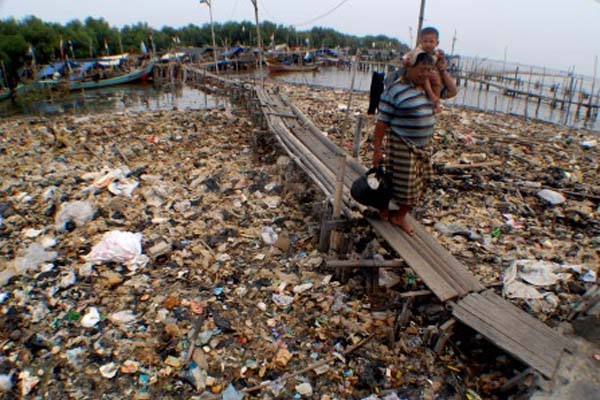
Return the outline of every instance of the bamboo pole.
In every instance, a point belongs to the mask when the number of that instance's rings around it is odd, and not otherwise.
[[[333,214],[332,216],[334,221],[339,219],[341,215],[343,198],[344,180],[346,164],[346,155],[341,153],[338,157],[338,161],[339,167],[336,176],[336,180],[335,195],[333,207]],[[341,232],[337,230],[333,230],[331,236],[331,247],[335,252],[340,251],[343,237]]]
[[[258,8],[258,3],[257,5],[258,0],[251,0],[255,10],[255,17],[257,36],[257,42],[259,53],[259,69],[261,77],[262,77],[263,73],[263,47],[261,34],[259,21]]]
[[[546,74],[546,68],[544,67],[540,86],[538,102],[537,103],[535,114],[535,119],[539,119],[539,113],[540,107],[542,100],[544,87]]]
[[[418,24],[417,32],[417,36],[416,40],[415,47],[417,46],[420,40],[421,32],[423,24],[425,7],[426,0],[421,0],[421,1]]]
[[[207,3],[209,10],[210,19],[211,31],[213,50],[213,54],[215,65],[215,73],[219,75],[218,60],[216,42],[214,30],[213,16],[212,9],[212,0],[208,0]]]
[[[594,61],[594,70],[592,84],[589,97],[588,108],[586,114],[586,121],[590,119],[593,100],[596,80],[597,68],[598,61],[598,57],[596,54]]]
[[[360,146],[362,133],[363,125],[364,120],[362,115],[358,115],[357,122],[355,127],[353,143],[352,152],[352,156],[360,162]]]
[[[571,75],[571,79],[568,92],[567,104],[565,116],[563,124],[567,126],[569,119],[571,106],[571,102],[573,97],[574,88],[575,76],[574,71],[575,73],[575,67],[573,66],[572,74]]]
[[[353,65],[352,71],[350,91],[348,101],[344,122],[341,128],[345,130],[348,123],[349,117],[351,110],[355,84],[355,81],[358,65],[360,58],[360,50],[357,50],[357,53],[355,57],[355,61]],[[341,136],[345,137],[344,131]]]

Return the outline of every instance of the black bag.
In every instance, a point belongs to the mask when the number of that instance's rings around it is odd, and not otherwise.
[[[351,194],[354,199],[361,204],[379,209],[387,209],[392,196],[392,187],[390,174],[385,173],[382,167],[370,168],[365,174],[353,182],[351,189]],[[368,182],[369,175],[374,175],[379,184],[377,189],[373,189]]]

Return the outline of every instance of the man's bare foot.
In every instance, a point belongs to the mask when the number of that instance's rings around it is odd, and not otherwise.
[[[406,220],[406,214],[402,215],[403,214],[395,214],[390,217],[390,222],[398,226],[408,234],[408,235],[412,236],[416,233],[415,232],[413,228]]]

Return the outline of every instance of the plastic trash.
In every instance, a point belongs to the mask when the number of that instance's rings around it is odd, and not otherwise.
[[[558,205],[563,203],[566,202],[566,199],[562,194],[551,190],[545,189],[538,192],[537,196],[546,201],[552,205]]]
[[[504,286],[503,291],[506,296],[510,298],[535,299],[542,299],[546,294],[538,290],[533,286],[551,286],[561,281],[565,281],[571,278],[572,274],[563,272],[568,268],[552,262],[533,260],[517,260],[510,265],[504,272],[503,282]]]
[[[114,362],[110,362],[110,363],[104,365],[99,368],[101,374],[104,378],[111,379],[117,374],[118,370],[118,366]]]
[[[295,386],[295,389],[300,395],[310,397],[308,396],[312,396],[313,392],[313,389],[310,383],[305,382]]]
[[[22,274],[27,272],[27,271],[36,269],[40,264],[52,261],[57,258],[58,254],[56,251],[52,251],[48,252],[41,244],[37,243],[33,243],[26,251],[24,256],[15,258],[14,262],[14,266],[15,270],[18,274]]]
[[[31,374],[30,370],[24,370],[19,374],[19,378],[21,381],[21,394],[23,398],[29,394],[37,385],[41,380],[36,376]]]
[[[141,247],[142,234],[122,231],[111,231],[104,234],[100,242],[95,245],[88,255],[84,256],[84,259],[95,264],[101,264],[107,262],[117,262],[126,266],[130,271],[134,271],[145,266],[149,260],[147,256],[143,255]]]
[[[105,174],[95,179],[91,186],[91,188],[99,189],[107,187],[113,182],[120,179],[125,178],[125,176],[129,174],[130,171],[126,168],[125,170],[121,170],[120,168],[116,168],[111,170],[106,168]],[[93,174],[97,176],[99,174]]]
[[[108,191],[113,194],[119,196],[123,195],[129,197],[131,197],[134,190],[139,186],[139,182],[138,182],[124,178],[122,178],[117,181],[111,182],[108,186]]]
[[[10,375],[1,374],[0,377],[0,392],[2,393],[6,393],[11,391],[14,385],[13,381],[12,380],[12,376]]]
[[[206,386],[207,376],[208,378],[207,372],[199,367],[194,361],[191,361],[188,368],[185,373],[185,377],[195,388],[197,392],[201,392],[205,390]]]
[[[262,229],[261,233],[261,237],[264,243],[270,246],[274,244],[277,241],[278,237],[277,233],[274,231],[272,227],[268,226],[267,226]]]
[[[128,324],[136,320],[136,316],[132,310],[124,310],[122,311],[116,312],[109,315],[108,319],[113,323],[117,325],[121,325]]]
[[[229,384],[226,389],[222,394],[222,400],[241,400],[245,397],[245,393],[237,391],[233,385]]]
[[[280,307],[285,308],[292,304],[294,299],[294,297],[289,296],[285,295],[273,294],[272,297],[273,302]]]
[[[73,201],[71,202],[63,203],[59,211],[56,215],[55,220],[56,229],[61,232],[66,230],[66,225],[68,222],[72,222],[79,227],[83,226],[94,217],[95,210],[91,203],[87,201]]]
[[[88,312],[88,313],[85,314],[81,320],[81,325],[84,327],[89,328],[93,327],[99,322],[101,318],[99,313],[96,307],[91,307]]]

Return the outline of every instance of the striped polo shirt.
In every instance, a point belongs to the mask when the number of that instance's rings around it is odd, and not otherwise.
[[[391,133],[405,138],[417,147],[424,147],[429,143],[433,134],[435,119],[432,104],[423,91],[415,89],[413,85],[397,80],[382,94],[378,108],[379,110],[378,120],[388,124],[391,128]]]

